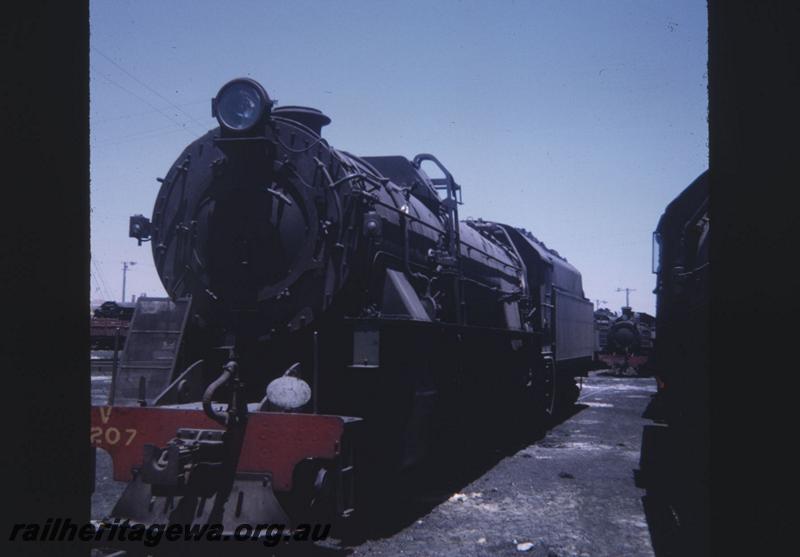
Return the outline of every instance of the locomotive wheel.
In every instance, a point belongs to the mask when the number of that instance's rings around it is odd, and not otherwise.
[[[558,389],[559,397],[558,403],[560,411],[565,411],[575,404],[579,396],[581,390],[573,378],[568,376],[562,376],[559,381],[559,385]]]
[[[306,460],[301,462],[296,466],[294,476],[294,488],[291,494],[281,498],[282,505],[292,520],[299,520],[303,522],[318,520],[330,520],[334,512],[334,496],[326,462],[311,460]]]

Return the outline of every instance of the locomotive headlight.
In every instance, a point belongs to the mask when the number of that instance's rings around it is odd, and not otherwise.
[[[229,82],[222,87],[217,95],[212,101],[212,116],[216,117],[221,127],[230,131],[242,133],[252,130],[256,125],[262,121],[264,116],[271,108],[272,102],[263,87],[254,80],[247,78],[239,78]]]

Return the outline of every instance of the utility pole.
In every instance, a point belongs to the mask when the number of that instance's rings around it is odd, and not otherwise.
[[[126,287],[126,275],[130,265],[131,267],[137,263],[134,261],[123,261],[123,271],[122,294],[122,303],[124,304],[126,301],[125,295]]]
[[[616,292],[620,292],[624,291],[626,294],[626,307],[630,307],[629,300],[629,294],[631,291],[635,291],[637,289],[627,288],[618,288],[617,287]]]
[[[601,303],[606,304],[609,302],[605,300],[603,300],[595,299],[595,303],[596,309],[600,309],[600,305]]]

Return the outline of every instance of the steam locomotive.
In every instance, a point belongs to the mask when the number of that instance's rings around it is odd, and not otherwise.
[[[130,482],[110,515],[140,523],[223,523],[228,530],[238,523],[292,523],[309,516],[348,516],[362,498],[439,451],[461,445],[479,450],[512,429],[533,427],[577,398],[576,377],[586,373],[593,356],[593,307],[583,292],[580,272],[525,230],[501,223],[457,218],[462,190],[446,167],[434,155],[358,157],[330,146],[320,132],[332,120],[315,108],[276,105],[261,85],[250,79],[236,79],[223,86],[211,103],[219,126],[188,145],[161,182],[151,220],[139,214],[130,219],[130,237],[151,243],[154,262],[170,299],[139,298],[125,349],[112,389],[112,405],[92,408],[92,445],[111,454],[115,479]]]
[[[606,342],[604,353],[600,357],[605,363],[623,373],[640,372],[646,367],[653,345],[655,334],[655,320],[651,315],[641,312],[633,312],[631,307],[623,306],[620,315],[607,321]]]
[[[656,275],[657,315],[658,334],[651,362],[659,389],[643,415],[654,422],[644,427],[641,450],[640,468],[637,472],[637,486],[647,489],[645,508],[652,530],[659,530],[657,552],[679,555],[708,555],[709,425],[709,294],[710,266],[709,253],[710,231],[708,170],[693,182],[667,206],[654,235],[654,249],[658,248]]]
[[[615,320],[609,330],[607,340],[607,350],[613,353],[626,354],[648,354],[652,348],[652,343],[653,318],[647,314],[641,313],[634,313],[631,308],[626,306],[622,308],[622,315]]]
[[[619,315],[606,308],[598,309],[594,314],[596,340],[595,344],[596,350],[595,357],[596,365],[607,366],[621,373],[643,373],[648,367],[649,358],[652,351],[655,339],[655,317],[643,312],[633,312],[630,307],[624,306]]]
[[[111,350],[117,345],[121,348],[124,344],[128,327],[134,311],[134,305],[123,303],[119,304],[113,301],[107,301],[94,310],[90,322],[90,338],[92,350]]]

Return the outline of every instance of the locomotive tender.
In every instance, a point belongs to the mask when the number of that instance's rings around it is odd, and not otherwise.
[[[477,449],[512,429],[530,427],[578,397],[574,377],[586,373],[593,355],[593,306],[584,296],[579,271],[529,233],[506,224],[457,218],[462,188],[433,155],[360,157],[331,148],[320,132],[331,120],[317,109],[275,105],[261,85],[251,79],[235,79],[222,87],[211,106],[220,126],[189,144],[163,179],[151,218],[131,216],[130,236],[151,244],[155,265],[170,299],[139,299],[122,363],[111,387],[113,405],[93,408],[92,445],[111,453],[115,479],[129,482],[111,517],[146,523],[169,521],[239,523],[287,522],[316,513],[347,515],[355,508],[355,477],[363,495],[373,478],[386,479],[421,462],[425,456],[464,443]],[[439,177],[430,178],[422,166],[436,169]]]

